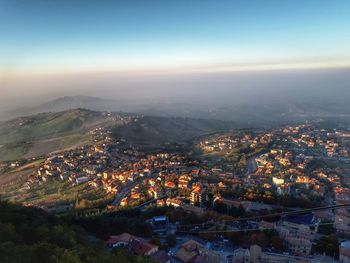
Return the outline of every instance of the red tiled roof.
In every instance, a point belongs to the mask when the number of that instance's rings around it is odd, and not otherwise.
[[[131,250],[136,254],[142,256],[146,254],[151,250],[155,248],[158,248],[158,246],[151,244],[142,240],[136,239],[134,239],[131,244]]]
[[[132,235],[128,233],[124,233],[120,235],[118,235],[110,236],[108,240],[106,242],[107,245],[112,245],[120,242],[129,243],[133,241],[131,240],[137,239],[137,237]]]

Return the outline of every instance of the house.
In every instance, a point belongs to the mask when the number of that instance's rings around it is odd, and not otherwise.
[[[177,188],[176,187],[176,186],[174,182],[172,181],[166,181],[165,183],[165,187],[171,189]]]
[[[124,247],[128,245],[132,240],[136,238],[136,237],[127,233],[123,233],[123,234],[115,236],[110,236],[110,238],[106,241],[106,245],[110,248],[120,247]]]
[[[334,222],[335,227],[338,233],[344,234],[348,235],[350,232],[350,217],[349,219],[350,213],[345,209],[339,209],[335,211]]]
[[[188,183],[190,179],[191,178],[187,175],[182,175],[179,177],[178,186],[181,189],[186,189],[188,187]]]
[[[234,250],[232,259],[232,263],[241,263],[250,262],[250,251],[249,249],[239,248],[235,250]]]
[[[81,177],[77,177],[75,180],[77,185],[78,184],[84,183],[89,181],[88,177],[83,177],[85,176]]]
[[[315,233],[316,233],[318,228],[319,220],[316,219],[312,213],[309,213],[309,214],[289,216],[284,218],[278,225],[276,228],[281,238],[293,237],[300,238],[308,239],[310,240],[314,238]]]
[[[174,199],[168,198],[166,200],[166,205],[169,206],[174,206],[176,209],[176,207],[180,207],[182,205],[182,201],[178,199],[172,198]]]
[[[150,256],[158,252],[158,246],[147,242],[142,239],[138,238],[135,239],[134,238],[130,244],[129,243],[129,248],[135,255],[142,256]]]
[[[245,249],[241,248],[234,250],[232,259],[232,263],[317,263],[336,262],[333,258],[325,257],[327,256],[309,257],[305,257],[292,255],[288,253],[282,253],[284,254],[270,252],[266,252],[262,251],[261,247],[256,245],[252,245],[249,249]]]
[[[199,242],[192,240],[188,241],[182,245],[175,255],[177,259],[184,263],[219,263],[221,259],[219,255],[207,249],[201,244]]]
[[[152,228],[155,231],[166,231],[168,229],[169,221],[167,216],[156,216],[151,219]]]
[[[289,237],[285,239],[285,246],[288,252],[294,255],[301,256],[306,256],[310,255],[312,246],[312,243],[308,240],[303,238]]]
[[[148,193],[153,199],[157,199],[161,197],[162,195],[163,197],[163,193],[160,188],[156,187],[151,187],[150,189],[149,187]]]
[[[283,184],[284,183],[284,179],[283,178],[273,177],[273,181],[274,185],[277,185],[278,186]]]
[[[129,204],[132,200],[132,198],[130,197],[126,197],[122,199],[120,205],[122,207],[128,206]]]
[[[191,204],[194,205],[199,204],[201,207],[203,204],[206,200],[205,192],[201,185],[194,185],[191,192],[190,197]]]
[[[310,227],[306,225],[300,224],[296,224],[284,221],[285,222],[278,223],[276,227],[277,232],[278,230],[279,236],[283,239],[285,239],[289,237],[302,238],[308,239],[309,240],[313,239],[314,235],[314,232],[310,230]]]
[[[106,245],[110,248],[119,248],[121,247],[128,248],[130,252],[131,252],[136,255],[143,256],[150,256],[158,252],[158,246],[155,245],[147,242],[141,238],[132,235],[128,233],[123,233],[123,234],[115,236],[110,236],[110,238],[106,241]]]

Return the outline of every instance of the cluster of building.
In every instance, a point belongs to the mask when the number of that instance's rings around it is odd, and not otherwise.
[[[204,152],[209,153],[213,153],[228,152],[239,149],[247,147],[254,148],[260,147],[260,146],[269,144],[273,138],[273,134],[269,133],[265,133],[255,134],[245,131],[247,132],[233,132],[226,134],[214,135],[209,137],[204,140],[199,142],[199,146]]]
[[[257,138],[254,138],[251,134],[247,133],[231,133],[229,134],[217,135],[207,138],[199,143],[200,148],[204,151],[210,153],[214,152],[218,152],[232,150],[236,149],[246,144],[250,145],[254,143],[257,143]]]
[[[301,154],[296,155],[293,151],[281,149],[271,149],[268,153],[262,154],[255,159],[257,164],[257,170],[248,176],[246,181],[250,185],[259,186],[267,190],[272,190],[276,192],[280,195],[291,195],[299,197],[308,197],[313,196],[323,198],[326,191],[326,185],[324,181],[306,171],[308,164],[312,161],[312,157]]]
[[[175,247],[165,250],[161,250],[159,246],[154,244],[147,240],[127,233],[111,236],[106,242],[106,246],[111,249],[125,249],[135,255],[150,257],[154,262],[163,263],[177,262],[178,263],[281,263],[318,263],[349,262],[350,258],[350,241],[342,242],[339,246],[339,261],[334,255],[333,257],[322,254],[315,254],[311,255],[311,242],[306,241],[308,237],[315,236],[315,230],[303,227],[296,222],[285,221],[277,228],[286,235],[294,235],[294,240],[290,237],[285,239],[288,252],[283,253],[264,249],[258,245],[252,245],[249,247],[238,247],[228,246],[222,243],[209,242],[197,237],[182,236],[178,238]]]
[[[89,184],[92,188],[104,189],[106,193],[115,196],[114,206],[120,207],[140,206],[152,202],[159,206],[173,206],[197,215],[203,215],[218,202],[224,203],[228,208],[243,209],[246,213],[256,214],[273,210],[276,206],[262,202],[277,196],[287,196],[316,200],[323,205],[338,205],[350,203],[350,189],[344,171],[334,168],[310,165],[317,160],[347,161],[350,144],[350,131],[320,128],[318,124],[304,124],[258,133],[240,132],[211,136],[199,143],[199,148],[208,153],[237,152],[245,158],[246,171],[239,173],[235,163],[225,160],[218,165],[209,165],[204,161],[192,160],[183,154],[167,152],[149,154],[127,146],[127,141],[113,139],[108,129],[98,128],[90,132],[94,137],[94,144],[75,149],[50,155],[25,185],[29,188],[36,184],[41,184],[51,178],[67,181],[70,185]],[[338,235],[350,235],[350,212],[346,209],[320,211],[303,216],[283,218],[276,222],[255,221],[256,230],[272,229],[276,231],[283,242],[285,254],[263,250],[257,245],[247,248],[237,248],[225,253],[216,251],[196,240],[187,240],[171,255],[145,240],[126,233],[118,236],[111,236],[107,243],[110,248],[121,247],[127,248],[133,254],[150,257],[157,262],[169,262],[173,258],[180,262],[326,262],[329,258],[322,256],[318,257],[312,256],[312,249],[318,237],[317,232],[318,226],[323,222],[333,222]],[[347,242],[340,249],[342,254],[340,260],[346,263],[350,255]],[[232,198],[227,197],[234,191],[243,195]],[[165,219],[157,219],[151,224],[159,224]]]
[[[297,147],[304,148],[304,151],[309,150],[317,151],[317,154],[321,156],[336,157],[348,157],[349,155],[350,132],[346,129],[340,130],[336,128],[330,129],[326,129],[316,123],[310,123],[294,126],[289,126],[282,129],[282,133],[285,135],[284,138],[286,141],[291,142]]]

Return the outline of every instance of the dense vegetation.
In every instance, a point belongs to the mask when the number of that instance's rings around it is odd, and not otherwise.
[[[14,262],[19,263],[39,263],[43,262],[48,263],[77,263],[82,262],[86,263],[103,262],[113,263],[142,262],[150,262],[145,258],[132,256],[123,251],[115,251],[109,252],[101,241],[89,235],[80,227],[65,223],[56,217],[49,215],[40,209],[22,207],[17,205],[2,202],[0,205],[0,258],[2,263],[10,263]]]
[[[133,234],[137,236],[146,237],[152,237],[152,232],[149,226],[146,222],[146,218],[144,214],[143,216],[139,210],[122,210],[122,211],[107,213],[109,212],[101,213],[94,213],[88,210],[84,210],[72,216],[72,215],[65,216],[65,220],[73,223],[82,227],[99,238],[103,239],[107,239],[111,235],[117,235],[126,232]]]

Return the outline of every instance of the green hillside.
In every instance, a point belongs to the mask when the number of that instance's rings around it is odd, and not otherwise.
[[[66,148],[90,139],[86,132],[93,127],[97,125],[101,125],[110,121],[99,112],[97,112],[81,109],[77,109],[55,113],[43,113],[33,116],[17,118],[12,120],[0,123],[0,160],[12,160],[24,157],[33,157],[51,152],[62,148]]]
[[[158,148],[166,144],[183,143],[197,136],[220,131],[226,131],[234,128],[234,124],[232,122],[228,122],[216,120],[167,117],[158,117],[147,116],[139,118],[135,121],[123,126],[115,127],[113,131],[114,137],[123,138],[136,146],[149,149],[153,149]]]
[[[23,158],[30,158],[45,155],[52,152],[73,147],[91,142],[92,138],[88,131],[97,126],[113,125],[116,123],[112,119],[99,112],[82,109],[76,109],[55,113],[43,113],[27,117],[22,117],[0,123],[0,160],[13,160]],[[167,117],[160,117],[144,116],[135,118],[135,121],[125,125],[116,126],[113,130],[114,136],[125,139],[133,145],[149,149],[157,149],[166,145],[177,143],[183,143],[195,137],[214,132],[225,131],[234,128],[233,123],[216,120]]]
[[[96,112],[77,109],[79,110],[73,110],[56,113],[44,113],[28,117],[17,118],[0,124],[0,144],[7,144],[20,141],[33,140],[46,138],[50,138],[70,133],[74,133],[90,126],[97,122],[100,118],[101,114]]]

